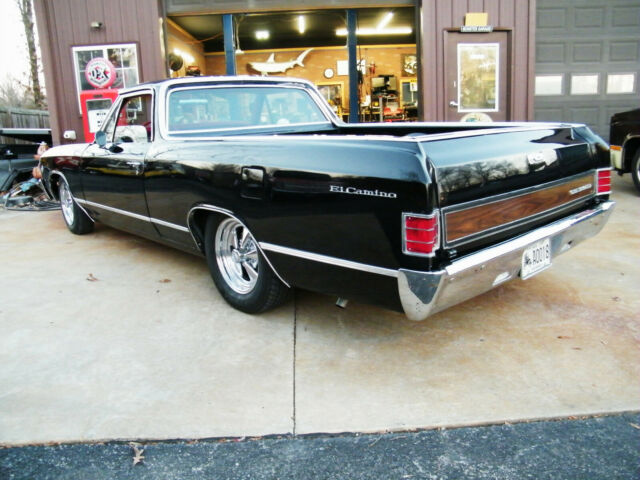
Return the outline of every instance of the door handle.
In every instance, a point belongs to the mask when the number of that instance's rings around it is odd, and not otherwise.
[[[265,172],[263,168],[255,167],[243,167],[241,171],[241,197],[249,199],[260,200],[264,199],[266,194],[265,177]]]
[[[243,181],[253,185],[257,184],[262,185],[264,177],[264,170],[260,168],[256,168],[244,167],[242,170],[242,179]]]
[[[449,102],[449,106],[452,108],[455,108],[459,106],[459,104],[455,101],[453,100]]]

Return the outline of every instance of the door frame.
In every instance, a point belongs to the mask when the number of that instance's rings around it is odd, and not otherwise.
[[[492,33],[506,33],[506,66],[507,70],[506,74],[507,84],[506,94],[507,110],[507,121],[512,121],[515,113],[513,100],[514,90],[514,66],[515,64],[513,42],[513,29],[498,27],[492,30]],[[442,50],[444,59],[443,66],[443,70],[441,73],[442,90],[441,95],[441,100],[443,108],[443,121],[445,120],[449,106],[449,99],[447,93],[448,89],[447,84],[447,74],[451,60],[447,53],[447,49],[450,33],[461,33],[459,28],[447,28],[443,30],[443,39]]]

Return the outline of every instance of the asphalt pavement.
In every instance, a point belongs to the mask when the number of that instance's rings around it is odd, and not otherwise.
[[[86,479],[162,479],[166,480],[215,479],[452,479],[624,479],[635,480],[640,478],[640,413],[627,413],[618,415],[451,429],[440,429],[403,433],[288,436],[265,438],[235,438],[136,444],[124,443],[73,444],[6,448],[0,451],[0,476],[3,480]]]

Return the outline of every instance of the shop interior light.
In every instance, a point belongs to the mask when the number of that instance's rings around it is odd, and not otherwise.
[[[374,28],[358,28],[356,31],[356,35],[366,36],[379,35],[407,35],[412,33],[412,28],[407,26],[402,26],[400,27],[387,27],[382,29]],[[341,28],[336,30],[336,36],[347,36],[347,28]]]
[[[306,21],[304,16],[300,15],[299,17],[298,15],[298,30],[300,34],[304,34],[306,30]]]
[[[270,38],[270,32],[267,30],[259,30],[255,31],[255,38],[258,40],[266,40]]]
[[[393,12],[387,12],[376,27],[379,30],[383,30],[390,22],[393,17]]]

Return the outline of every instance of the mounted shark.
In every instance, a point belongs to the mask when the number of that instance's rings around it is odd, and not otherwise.
[[[284,62],[275,62],[275,53],[271,53],[266,62],[249,62],[249,66],[253,69],[259,72],[264,76],[273,73],[283,73],[297,65],[304,67],[302,62],[306,56],[312,49],[311,47],[300,54],[297,59]]]

